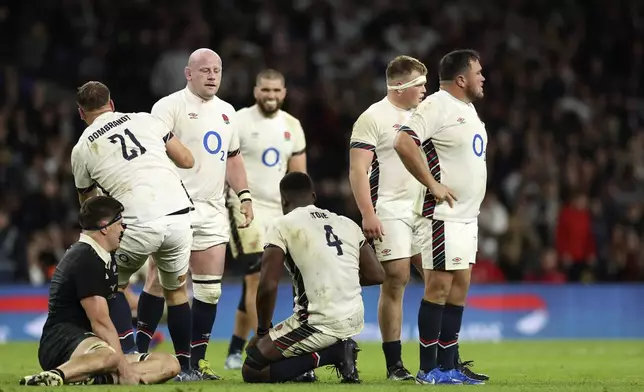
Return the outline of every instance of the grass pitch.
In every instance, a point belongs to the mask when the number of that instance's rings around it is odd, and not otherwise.
[[[215,369],[225,380],[216,382],[178,383],[171,382],[164,385],[135,387],[105,386],[63,387],[64,390],[90,389],[127,391],[134,390],[179,392],[184,391],[259,391],[266,392],[361,391],[385,392],[418,390],[422,388],[475,389],[485,389],[491,391],[545,391],[586,392],[593,391],[612,392],[644,391],[644,341],[557,341],[478,343],[464,342],[461,347],[461,354],[464,359],[474,359],[477,363],[475,369],[491,376],[492,380],[484,386],[422,386],[411,383],[392,382],[385,380],[384,358],[379,343],[361,343],[358,365],[363,383],[359,385],[340,385],[334,371],[322,368],[315,371],[321,381],[315,384],[248,385],[243,383],[240,372],[222,370],[227,346],[226,342],[216,342],[210,345],[208,358]],[[39,371],[36,343],[11,343],[0,346],[0,392],[17,390],[34,387],[22,387],[17,384],[20,377]],[[415,374],[418,369],[418,343],[408,343],[403,346],[403,355],[406,366]],[[160,350],[171,350],[171,345],[165,344]]]

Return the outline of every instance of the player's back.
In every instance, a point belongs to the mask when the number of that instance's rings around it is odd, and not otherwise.
[[[413,216],[413,207],[421,186],[405,168],[393,147],[395,137],[400,126],[409,120],[414,110],[406,110],[396,107],[386,97],[372,105],[360,116],[354,125],[351,137],[351,148],[361,148],[373,151],[374,155],[369,176],[372,201],[380,218],[404,218]]]
[[[164,123],[147,113],[127,113],[109,112],[99,116],[83,133],[72,153],[72,165],[83,165],[88,174],[103,191],[121,202],[124,206],[123,218],[125,223],[143,223],[192,206],[190,200],[182,185],[175,167],[167,155],[165,143],[170,131]]]
[[[285,264],[292,276],[298,297],[296,309],[313,325],[322,330],[326,326],[339,334],[338,328],[356,329],[354,325],[339,323],[363,311],[359,273],[359,261],[360,249],[365,240],[360,228],[350,219],[311,205],[295,209],[286,215],[275,220],[275,229],[267,232],[267,244],[278,242],[284,245],[287,256]],[[273,240],[277,234],[280,238]]]

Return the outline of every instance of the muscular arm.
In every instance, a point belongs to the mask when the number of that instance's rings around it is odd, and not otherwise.
[[[373,159],[374,152],[370,149],[358,148],[350,148],[350,161],[349,178],[352,191],[357,205],[363,217],[375,214],[372,201],[371,202],[370,187],[368,173],[369,168]]]
[[[101,296],[92,296],[81,299],[81,304],[87,315],[92,327],[92,332],[96,334],[101,339],[108,343],[118,354],[123,354],[121,348],[120,342],[117,331],[112,322],[109,315],[109,308],[106,299]]]
[[[365,242],[361,247],[360,251],[359,266],[360,284],[363,286],[378,285],[383,283],[385,278],[385,272],[381,264],[377,259],[373,248]]]
[[[437,182],[430,173],[427,163],[420,153],[419,148],[415,140],[406,132],[405,132],[403,127],[397,134],[394,143],[394,148],[407,170],[421,183],[427,188],[431,188]]]
[[[287,172],[298,172],[307,173],[307,163],[306,154],[307,153],[303,152],[296,155],[292,155],[288,162]]]
[[[245,167],[242,155],[238,153],[232,156],[228,156],[226,164],[226,180],[233,190],[237,193],[248,188],[247,176]]]
[[[184,169],[191,169],[194,165],[194,158],[190,150],[176,137],[175,137],[173,133],[169,133],[164,139],[166,143],[166,151],[168,156],[173,162],[177,167]]]
[[[258,330],[266,330],[270,328],[274,312],[279,282],[282,272],[285,255],[284,251],[279,246],[268,245],[264,251],[262,258],[261,274],[257,294],[256,301],[258,320]]]

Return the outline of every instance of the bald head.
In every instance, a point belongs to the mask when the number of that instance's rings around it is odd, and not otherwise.
[[[188,64],[185,70],[185,74],[190,91],[204,100],[210,100],[216,95],[221,81],[222,71],[222,61],[219,55],[215,52],[206,48],[201,48],[194,51],[190,56],[188,60]]]
[[[221,66],[221,59],[219,55],[215,52],[210,49],[206,48],[201,48],[194,51],[190,56],[188,62],[188,67],[199,67],[200,63],[211,61],[217,61]]]

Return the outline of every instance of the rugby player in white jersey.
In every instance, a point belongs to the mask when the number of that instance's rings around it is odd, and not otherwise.
[[[364,325],[364,309],[361,293],[361,286],[381,284],[384,278],[384,270],[376,258],[373,249],[367,244],[361,229],[351,220],[315,206],[315,195],[310,177],[306,173],[293,172],[286,175],[279,184],[284,215],[273,220],[266,233],[266,246],[263,255],[260,281],[257,297],[258,328],[246,351],[247,355],[242,370],[244,382],[288,382],[301,374],[321,366],[334,365],[338,370],[343,382],[354,383],[359,382],[356,364],[358,348],[352,337],[360,333]],[[285,265],[292,278],[296,293],[294,315],[272,328],[272,322],[279,283]]]
[[[193,242],[190,263],[193,290],[192,319],[191,369],[184,368],[176,380],[187,381],[206,379],[219,379],[205,359],[206,351],[216,316],[217,306],[221,293],[221,282],[224,270],[226,246],[229,240],[229,226],[225,202],[224,186],[227,182],[239,198],[241,214],[246,218],[239,226],[246,227],[253,221],[253,212],[245,167],[239,148],[238,127],[234,107],[216,96],[222,77],[222,60],[216,53],[208,49],[199,49],[191,54],[185,72],[188,87],[159,100],[152,108],[152,114],[164,121],[181,141],[189,148],[195,157],[195,166],[191,169],[178,171],[194,204],[195,210],[191,212],[193,232]],[[159,296],[157,273],[148,273],[146,284],[139,300],[138,319],[138,329],[145,332],[137,334],[138,350],[144,353],[163,313],[163,298]]]
[[[420,240],[416,235],[416,227],[420,220],[413,212],[415,200],[421,186],[406,170],[393,148],[393,141],[399,127],[409,119],[414,110],[424,99],[427,69],[418,59],[407,56],[398,56],[389,63],[386,70],[387,96],[369,107],[358,119],[354,125],[350,141],[350,170],[349,177],[356,202],[362,216],[362,226],[366,237],[372,241],[376,254],[386,273],[386,278],[380,289],[378,309],[378,318],[383,342],[382,347],[386,360],[387,378],[391,380],[413,380],[413,376],[403,365],[401,355],[402,310],[404,290],[410,276],[410,259],[414,257],[414,264],[420,266]]]
[[[71,152],[71,164],[81,203],[97,194],[98,188],[124,205],[123,222],[128,227],[114,256],[118,267],[118,286],[122,291],[127,287],[131,275],[137,271],[152,254],[157,259],[162,292],[168,304],[168,323],[176,354],[181,363],[183,355],[190,352],[190,329],[185,324],[185,320],[191,318],[187,289],[185,284],[192,241],[189,212],[192,204],[181,182],[175,166],[188,169],[194,165],[194,159],[191,153],[173,134],[170,128],[162,121],[148,113],[115,113],[108,87],[98,82],[88,82],[78,89],[77,100],[81,117],[88,125]],[[127,353],[135,351],[131,321],[131,311],[123,292],[119,291],[110,302],[110,315],[119,335],[123,351]]]
[[[248,186],[253,195],[253,205],[254,219],[249,227],[238,229],[244,218],[239,211],[240,204],[235,192],[229,191],[227,201],[231,224],[231,240],[229,244],[233,257],[248,266],[243,283],[243,291],[235,318],[235,323],[225,364],[225,369],[242,369],[242,350],[251,331],[256,329],[257,321],[255,300],[259,276],[266,226],[272,220],[283,215],[280,201],[279,182],[287,172],[306,172],[306,142],[304,132],[300,123],[297,119],[281,109],[287,93],[284,76],[276,70],[268,69],[257,74],[254,91],[255,105],[239,110],[236,115],[239,127],[240,150],[247,168]]]
[[[477,222],[480,206],[485,194],[487,177],[486,159],[487,135],[484,123],[480,119],[473,105],[474,101],[483,98],[483,77],[478,53],[471,50],[458,50],[449,53],[442,58],[439,65],[440,90],[426,98],[418,107],[408,122],[401,127],[395,139],[394,148],[407,169],[426,189],[418,195],[416,211],[424,217],[419,229],[425,241],[422,246],[422,265],[424,270],[425,290],[418,316],[420,351],[420,369],[416,377],[417,382],[423,384],[478,384],[484,382],[466,375],[456,364],[456,347],[471,274],[470,265],[476,261],[478,228]],[[438,345],[445,350],[438,356]],[[419,146],[423,153],[419,155]]]

